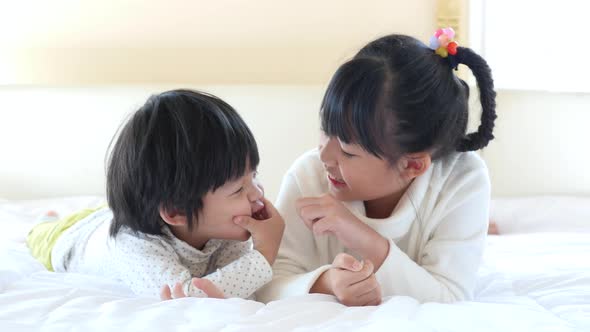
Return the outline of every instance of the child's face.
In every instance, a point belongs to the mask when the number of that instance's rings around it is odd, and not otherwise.
[[[239,216],[251,216],[263,208],[264,206],[261,200],[263,196],[263,190],[259,182],[256,178],[256,171],[248,170],[242,177],[234,181],[226,183],[214,191],[209,191],[203,198],[203,207],[199,214],[197,227],[194,230],[201,236],[205,236],[209,238],[234,240],[245,241],[251,236],[247,231],[233,222],[233,218]]]
[[[369,201],[387,197],[398,193],[406,187],[408,183],[396,169],[385,159],[381,159],[366,151],[356,144],[345,144],[335,137],[328,137],[322,134],[319,147],[321,159],[325,168],[331,194],[336,198],[342,201],[351,201],[356,200]]]

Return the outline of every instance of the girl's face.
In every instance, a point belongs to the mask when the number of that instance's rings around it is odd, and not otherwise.
[[[358,144],[345,144],[335,137],[328,137],[322,133],[319,146],[320,158],[325,168],[331,194],[336,198],[342,201],[352,201],[356,200],[369,201],[375,200],[399,193],[410,183],[404,176],[385,159],[381,159],[366,151]]]
[[[196,226],[193,230],[196,234],[209,238],[233,240],[246,241],[250,236],[249,232],[234,223],[233,218],[239,216],[251,216],[265,207],[262,202],[263,194],[263,190],[256,176],[256,171],[248,170],[242,177],[234,181],[226,183],[214,191],[209,191],[203,198],[203,207],[199,214]]]

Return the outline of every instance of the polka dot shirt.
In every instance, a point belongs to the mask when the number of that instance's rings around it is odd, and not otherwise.
[[[254,292],[272,279],[272,268],[262,254],[253,248],[251,241],[209,240],[203,249],[199,250],[174,236],[167,226],[162,227],[164,237],[133,232],[129,229],[123,227],[114,239],[107,234],[113,216],[110,210],[105,208],[80,221],[61,235],[52,252],[52,264],[56,272],[75,272],[103,276],[120,280],[126,284],[138,295],[159,297],[160,288],[164,285],[174,286],[177,282],[181,282],[187,295],[197,297],[207,297],[202,291],[191,284],[192,277],[202,277],[211,281],[228,297],[236,297],[253,299]]]

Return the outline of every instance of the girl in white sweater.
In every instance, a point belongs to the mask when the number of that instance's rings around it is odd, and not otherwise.
[[[318,148],[305,154],[296,161],[285,176],[277,201],[277,208],[285,219],[286,227],[275,264],[273,280],[258,292],[258,300],[268,301],[298,294],[315,293],[333,294],[342,303],[348,305],[378,305],[384,296],[405,295],[421,301],[450,302],[471,299],[486,236],[490,195],[490,186],[487,168],[475,151],[485,147],[492,138],[495,115],[495,95],[490,69],[484,60],[470,49],[459,47],[452,41],[453,29],[439,29],[432,38],[430,48],[414,38],[402,35],[390,35],[369,43],[351,60],[343,64],[334,75],[327,89],[320,110],[323,135]],[[476,132],[467,135],[469,86],[452,72],[460,63],[469,67],[477,80],[482,108],[481,124]]]

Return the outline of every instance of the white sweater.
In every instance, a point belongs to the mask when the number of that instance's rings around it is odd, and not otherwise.
[[[185,293],[190,296],[199,297],[207,297],[200,289],[194,287],[191,282],[192,277],[203,277],[210,280],[228,297],[252,298],[255,291],[272,279],[272,270],[268,262],[261,253],[253,249],[251,241],[237,241],[210,239],[201,251],[175,237],[166,225],[162,226],[163,235],[154,235],[132,232],[128,227],[122,227],[115,238],[110,237],[108,232],[114,214],[108,208],[104,208],[79,221],[59,237],[52,251],[52,264],[56,272],[73,272],[101,276],[123,281],[136,295],[159,297],[160,288],[167,283],[172,288],[176,282],[181,282]]]
[[[383,296],[406,295],[421,301],[449,302],[470,299],[475,285],[477,271],[485,244],[489,214],[490,186],[487,167],[481,158],[475,152],[453,154],[447,158],[434,162],[426,173],[415,179],[390,216],[385,219],[373,219],[366,217],[363,201],[345,202],[345,206],[361,220],[390,241],[389,253],[376,275],[381,287]],[[306,153],[295,162],[284,178],[276,204],[285,220],[286,227],[277,259],[273,267],[273,280],[257,292],[257,298],[264,302],[307,293],[320,275],[328,268],[337,254],[343,252],[351,253],[333,236],[316,236],[305,225],[296,212],[295,202],[299,197],[318,196],[328,192],[327,176],[316,149]]]

